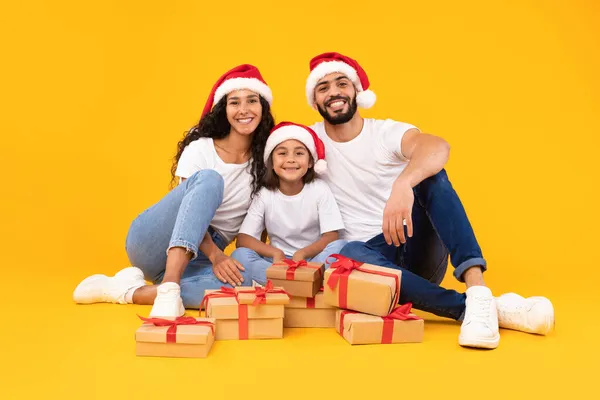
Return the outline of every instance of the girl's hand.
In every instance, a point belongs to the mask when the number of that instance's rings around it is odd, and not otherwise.
[[[283,261],[286,257],[283,251],[282,250],[276,249],[276,251],[273,256],[273,263],[279,263]]]
[[[213,264],[213,273],[220,281],[224,283],[228,283],[233,286],[240,285],[245,281],[239,271],[245,271],[244,267],[236,260],[233,258],[224,254],[217,256]]]
[[[306,259],[305,255],[304,254],[301,250],[299,250],[295,252],[292,258],[293,261],[300,261]]]

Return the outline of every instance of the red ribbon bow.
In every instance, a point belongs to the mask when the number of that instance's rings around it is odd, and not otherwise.
[[[330,289],[334,290],[339,282],[339,298],[338,303],[339,308],[347,308],[347,300],[348,278],[354,269],[355,270],[377,275],[391,277],[395,279],[396,289],[392,305],[396,304],[399,298],[400,286],[398,275],[379,271],[375,271],[367,269],[361,267],[364,263],[346,257],[339,254],[333,254],[329,257],[333,257],[337,260],[330,264],[330,269],[335,269],[330,275],[327,284]]]
[[[206,311],[207,309],[208,303],[211,298],[219,298],[234,297],[238,305],[238,336],[240,340],[248,340],[248,305],[243,304],[239,304],[236,291],[232,288],[229,288],[222,286],[219,291],[213,292],[205,295],[201,302],[200,311],[203,307]]]
[[[171,320],[159,318],[148,318],[142,317],[138,315],[141,320],[147,323],[150,323],[156,326],[169,326],[166,333],[166,343],[176,343],[177,325],[196,325],[209,326],[214,336],[214,323],[207,321],[197,321],[194,317],[186,316],[182,316],[178,317],[174,320]]]
[[[280,262],[287,265],[286,276],[286,280],[295,280],[295,272],[298,267],[302,267],[311,268],[319,270],[319,275],[320,273],[321,267],[311,265],[310,266],[306,260],[294,261],[286,258]]]
[[[266,304],[266,295],[270,293],[273,294],[283,294],[289,295],[285,290],[281,289],[274,289],[272,281],[268,280],[265,287],[256,287],[252,289],[239,291],[239,293],[252,293],[256,296],[252,304],[254,306],[261,304]]]
[[[399,306],[386,316],[379,318],[382,318],[384,324],[383,326],[381,344],[391,344],[394,330],[394,320],[419,320],[422,318],[410,313],[412,307],[412,303],[406,303]],[[340,319],[340,335],[343,336],[344,328],[344,319],[347,314],[359,314],[356,312],[345,310],[341,312]]]

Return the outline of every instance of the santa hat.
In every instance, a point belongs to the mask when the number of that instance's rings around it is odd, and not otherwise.
[[[268,86],[258,70],[254,65],[244,64],[236,67],[230,70],[220,77],[218,81],[213,86],[203,111],[202,118],[211,111],[214,104],[218,103],[223,97],[232,92],[237,90],[246,89],[255,92],[264,98],[270,105],[273,99],[271,90]]]
[[[316,133],[310,128],[306,126],[289,122],[279,122],[271,131],[266,143],[264,154],[264,162],[266,164],[273,150],[281,143],[287,140],[294,139],[299,141],[306,146],[315,161],[314,169],[317,174],[324,174],[327,170],[327,164],[325,160],[325,147],[323,143]]]
[[[313,58],[310,62],[310,73],[306,85],[306,94],[309,105],[314,107],[314,90],[319,80],[329,74],[337,72],[343,74],[352,81],[357,90],[357,106],[364,108],[370,108],[375,104],[376,96],[369,88],[369,81],[367,75],[357,61],[349,57],[333,52],[324,53]]]

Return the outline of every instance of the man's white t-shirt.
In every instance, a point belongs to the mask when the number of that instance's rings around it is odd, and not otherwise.
[[[318,179],[305,185],[301,192],[293,196],[286,196],[278,190],[271,190],[262,188],[252,202],[251,206],[239,232],[249,235],[260,240],[262,232],[266,228],[270,239],[271,245],[283,251],[287,256],[291,256],[297,251],[317,241],[324,232],[344,230],[344,224],[333,194],[325,182]]]
[[[188,145],[184,150],[180,158],[175,175],[182,178],[188,178],[198,171],[205,169],[212,169],[219,173],[224,179],[224,192],[222,204],[217,208],[216,213],[210,225],[214,228],[230,243],[237,234],[251,203],[252,179],[250,172],[249,161],[243,164],[227,164],[217,154],[212,138],[199,138]]]
[[[319,177],[326,181],[334,195],[343,218],[345,230],[341,235],[341,239],[366,241],[382,233],[383,214],[386,203],[391,193],[393,183],[409,162],[401,152],[401,143],[404,133],[415,126],[391,120],[364,119],[364,125],[360,135],[348,142],[335,142],[327,136],[323,122],[317,123],[311,127],[325,144],[325,158],[327,162],[327,173]]]

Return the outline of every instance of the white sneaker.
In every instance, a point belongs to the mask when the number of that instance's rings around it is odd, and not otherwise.
[[[157,295],[154,301],[154,304],[149,315],[150,317],[167,318],[175,318],[184,315],[185,311],[180,292],[180,287],[177,283],[171,282],[167,282],[157,286]]]
[[[553,306],[548,298],[537,296],[526,298],[514,293],[508,293],[502,295],[496,299],[498,313],[499,325],[503,328],[517,330],[530,333],[545,335],[551,331],[554,325],[554,311]]]
[[[83,280],[76,288],[73,293],[73,299],[76,303],[85,304],[104,302],[123,304],[127,303],[125,297],[128,291],[135,288],[146,285],[143,273],[138,267],[128,267],[118,272],[112,277],[100,274],[93,275]]]
[[[498,320],[497,309],[494,298],[490,289],[484,286],[472,286],[466,290],[466,305],[465,314],[459,337],[459,343],[461,346],[492,349],[498,346],[500,338],[498,324]]]

